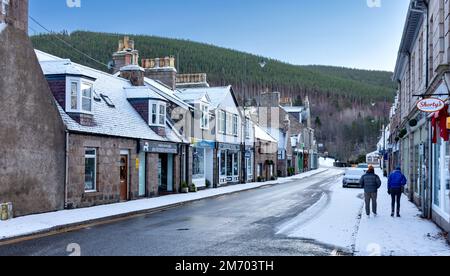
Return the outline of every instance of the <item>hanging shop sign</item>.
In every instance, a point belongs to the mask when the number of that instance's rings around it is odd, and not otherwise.
[[[437,112],[441,110],[445,107],[445,103],[441,99],[435,98],[427,98],[422,100],[417,103],[417,107],[420,111],[428,113],[432,113]]]

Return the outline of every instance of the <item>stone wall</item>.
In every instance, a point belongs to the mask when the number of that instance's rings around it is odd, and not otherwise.
[[[25,31],[9,26],[0,35],[0,154],[0,202],[13,202],[14,216],[20,216],[64,209],[65,150],[65,129],[48,84],[42,72],[32,45]]]
[[[67,202],[70,208],[79,208],[120,202],[120,150],[129,150],[130,154],[129,163],[129,172],[130,176],[128,194],[130,200],[138,198],[139,186],[139,178],[138,169],[136,169],[136,158],[138,158],[136,153],[137,141],[131,139],[106,137],[75,134],[70,134],[69,139],[69,173],[67,194],[68,198]],[[97,192],[91,193],[86,193],[84,188],[85,166],[85,152],[86,148],[93,148],[97,149]]]

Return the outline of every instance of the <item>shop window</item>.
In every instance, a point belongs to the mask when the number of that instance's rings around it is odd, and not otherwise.
[[[445,187],[443,187],[444,191],[444,200],[443,204],[444,204],[444,212],[450,215],[450,143],[448,142],[446,143],[445,144],[445,161],[444,166],[445,179],[444,183]]]
[[[97,190],[96,176],[97,170],[97,150],[92,148],[89,148],[85,150],[85,191],[88,192],[96,192]]]
[[[233,156],[233,176],[239,176],[239,155],[238,153],[234,153]]]
[[[220,155],[220,175],[222,176],[226,176],[226,163],[227,159],[226,152],[224,151],[222,151]]]
[[[204,178],[205,176],[205,149],[201,148],[194,148],[193,153],[193,178],[195,179]]]
[[[438,207],[440,207],[440,202],[441,182],[441,172],[440,168],[441,160],[441,139],[437,139],[438,143],[434,145],[434,172],[433,183],[434,181],[433,188],[434,192],[433,193],[433,203]]]

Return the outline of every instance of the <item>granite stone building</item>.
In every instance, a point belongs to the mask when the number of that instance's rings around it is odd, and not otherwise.
[[[58,210],[64,208],[65,152],[65,127],[62,121],[47,82],[42,73],[31,43],[27,35],[28,9],[28,0],[1,0],[0,5],[0,152],[0,203],[12,203],[14,216],[18,216]]]

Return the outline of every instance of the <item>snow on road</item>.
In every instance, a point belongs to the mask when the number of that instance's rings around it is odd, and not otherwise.
[[[383,185],[379,192],[379,202],[378,217],[369,219],[365,216],[361,216],[364,207],[363,196],[363,190],[357,189],[342,189],[342,178],[332,186],[330,195],[325,194],[317,203],[293,219],[283,224],[277,229],[279,234],[294,238],[312,239],[317,241],[335,246],[340,249],[360,255],[395,255],[399,256],[410,255],[418,256],[439,255],[450,255],[450,247],[442,236],[438,227],[432,221],[420,219],[418,209],[404,197],[402,201],[403,205],[402,209],[403,217],[399,219],[390,217],[390,197],[387,193],[387,179],[383,178]],[[378,170],[379,175],[382,171]]]

